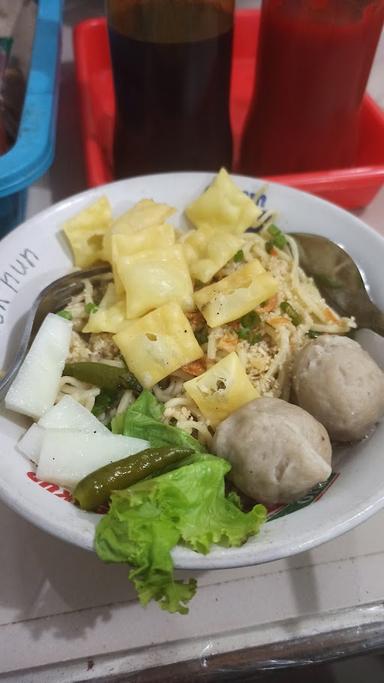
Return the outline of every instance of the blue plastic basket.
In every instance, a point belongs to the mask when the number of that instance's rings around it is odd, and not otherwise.
[[[29,74],[18,135],[15,143],[10,150],[0,157],[0,237],[4,235],[24,219],[28,186],[43,174],[52,163],[54,152],[57,106],[58,76],[61,42],[62,0],[38,0],[38,6],[34,39]]]

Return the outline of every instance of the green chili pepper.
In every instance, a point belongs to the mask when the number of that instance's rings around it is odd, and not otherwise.
[[[64,309],[57,312],[56,315],[58,315],[63,318],[71,321],[73,318],[72,313],[69,311]]]
[[[121,388],[126,389],[131,389],[137,394],[141,393],[142,388],[138,381],[130,371],[125,367],[118,367],[98,362],[79,362],[75,363],[66,363],[63,374],[74,377],[79,380],[99,387],[106,390],[113,391]]]
[[[288,301],[285,301],[281,302],[280,307],[281,311],[287,314],[291,320],[294,326],[297,326],[303,322],[302,316],[298,313]]]
[[[150,448],[105,466],[88,475],[79,482],[74,491],[74,499],[83,510],[95,510],[101,505],[107,502],[112,491],[126,489],[141,480],[159,473],[170,465],[180,462],[193,454],[193,449],[169,447]]]

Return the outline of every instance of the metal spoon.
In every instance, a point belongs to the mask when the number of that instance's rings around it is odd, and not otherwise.
[[[335,243],[328,239],[318,235],[303,233],[290,233],[298,245],[300,265],[308,276],[312,276],[324,299],[337,310],[339,314],[355,317],[358,328],[368,328],[384,337],[384,314],[372,301],[366,289],[366,285],[358,267],[346,251]]]
[[[103,275],[111,269],[106,265],[86,270],[78,270],[54,281],[44,289],[40,293],[32,305],[26,318],[22,334],[19,340],[19,345],[11,366],[0,381],[0,401],[4,398],[10,385],[15,377],[36,334],[47,314],[51,312],[56,312],[64,308],[70,301],[72,297],[80,293],[84,287],[84,279],[89,279],[96,282]]]

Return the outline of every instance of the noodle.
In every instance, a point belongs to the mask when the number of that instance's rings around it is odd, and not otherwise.
[[[255,341],[242,338],[238,335],[239,320],[213,329],[208,328],[199,312],[188,314],[192,327],[196,332],[202,324],[206,330],[206,341],[201,343],[207,369],[233,351],[237,353],[249,379],[261,396],[289,398],[292,366],[295,354],[308,342],[308,333],[344,334],[356,325],[353,319],[340,317],[332,310],[321,296],[312,279],[307,276],[300,267],[298,248],[293,238],[287,235],[285,248],[267,249],[268,227],[273,217],[273,212],[265,211],[261,219],[258,233],[252,232],[243,234],[242,257],[240,262],[232,258],[213,279],[217,281],[233,272],[245,263],[258,259],[266,270],[272,274],[278,284],[277,294],[255,310],[260,321],[257,330],[259,338]],[[212,440],[213,430],[192,400],[184,393],[183,382],[190,377],[181,369],[152,388],[152,392],[164,405],[163,422],[179,427],[195,437],[208,448]],[[102,290],[95,291],[90,281],[85,281],[84,291],[72,299],[68,307],[75,322],[69,360],[74,361],[87,360],[109,362],[115,365],[123,364],[119,351],[113,342],[112,335],[105,333],[85,335],[80,332],[89,318],[85,306],[101,300]],[[91,410],[100,390],[70,377],[63,377],[59,396],[67,393]],[[125,391],[111,414],[121,413],[133,402],[134,396],[131,391]],[[287,302],[298,318],[295,322],[281,305]],[[105,280],[106,285],[110,280],[110,274]],[[186,237],[181,235],[180,242]]]
[[[56,404],[65,395],[69,395],[78,402],[90,411],[94,410],[93,409],[96,397],[101,393],[99,388],[85,383],[70,376],[62,376],[60,383],[59,392],[56,399]]]

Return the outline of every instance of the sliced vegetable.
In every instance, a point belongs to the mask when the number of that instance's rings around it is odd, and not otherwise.
[[[25,433],[17,444],[16,449],[36,464],[38,464],[44,433],[44,429],[34,422],[29,429]]]
[[[37,464],[39,459],[44,436],[46,429],[70,429],[88,432],[109,434],[109,430],[83,406],[68,395],[63,397],[59,402],[47,411],[39,421],[30,427],[17,444],[17,449]]]
[[[160,448],[150,448],[113,463],[107,465],[88,475],[78,483],[73,494],[75,500],[81,508],[89,511],[94,510],[109,500],[112,491],[123,490],[150,476],[158,474],[170,466],[180,462],[193,454],[193,450],[184,448],[162,447]]]
[[[137,394],[141,392],[142,388],[140,384],[131,372],[125,367],[119,367],[110,365],[106,363],[94,362],[85,361],[87,362],[68,363],[65,365],[63,374],[73,377],[79,380],[99,387],[108,391],[115,391],[121,388],[133,390]]]
[[[302,317],[287,300],[280,303],[280,308],[282,312],[287,314],[291,320],[294,326],[298,326],[299,325],[303,322],[303,318]]]
[[[176,581],[174,577],[171,550],[181,541],[197,552],[207,554],[213,543],[229,547],[242,545],[248,537],[257,533],[266,518],[266,511],[263,505],[257,505],[248,513],[242,512],[237,496],[225,496],[224,476],[230,469],[229,462],[211,455],[194,454],[190,463],[154,478],[143,481],[127,489],[112,494],[110,510],[101,520],[96,529],[95,548],[99,557],[106,562],[126,562],[133,566],[128,577],[134,582],[141,604],[146,605],[151,599],[156,600],[161,608],[169,612],[188,613],[186,605],[196,592],[196,582],[192,578],[188,582]]]
[[[44,320],[21,366],[16,378],[9,389],[5,399],[5,405],[10,410],[27,415],[38,420],[47,410],[53,406],[59,389],[60,381],[66,358],[69,352],[72,327],[71,322],[50,312]]]
[[[116,416],[112,421],[112,429],[113,433],[119,433],[140,438],[146,438],[150,443],[151,447],[157,448],[164,446],[171,446],[185,448],[189,448],[196,452],[204,452],[203,446],[193,437],[186,432],[176,427],[161,422],[164,406],[155,397],[151,392],[144,390],[138,399],[122,414]]]
[[[44,414],[44,416],[39,420],[38,425],[45,429],[55,429],[59,428],[93,432],[108,434],[108,429],[98,420],[83,406],[77,401],[68,395],[63,397],[60,401]]]
[[[148,441],[110,433],[99,433],[62,429],[49,429],[45,431],[37,471],[37,478],[54,483],[72,490],[84,477],[99,468],[150,447]]]

